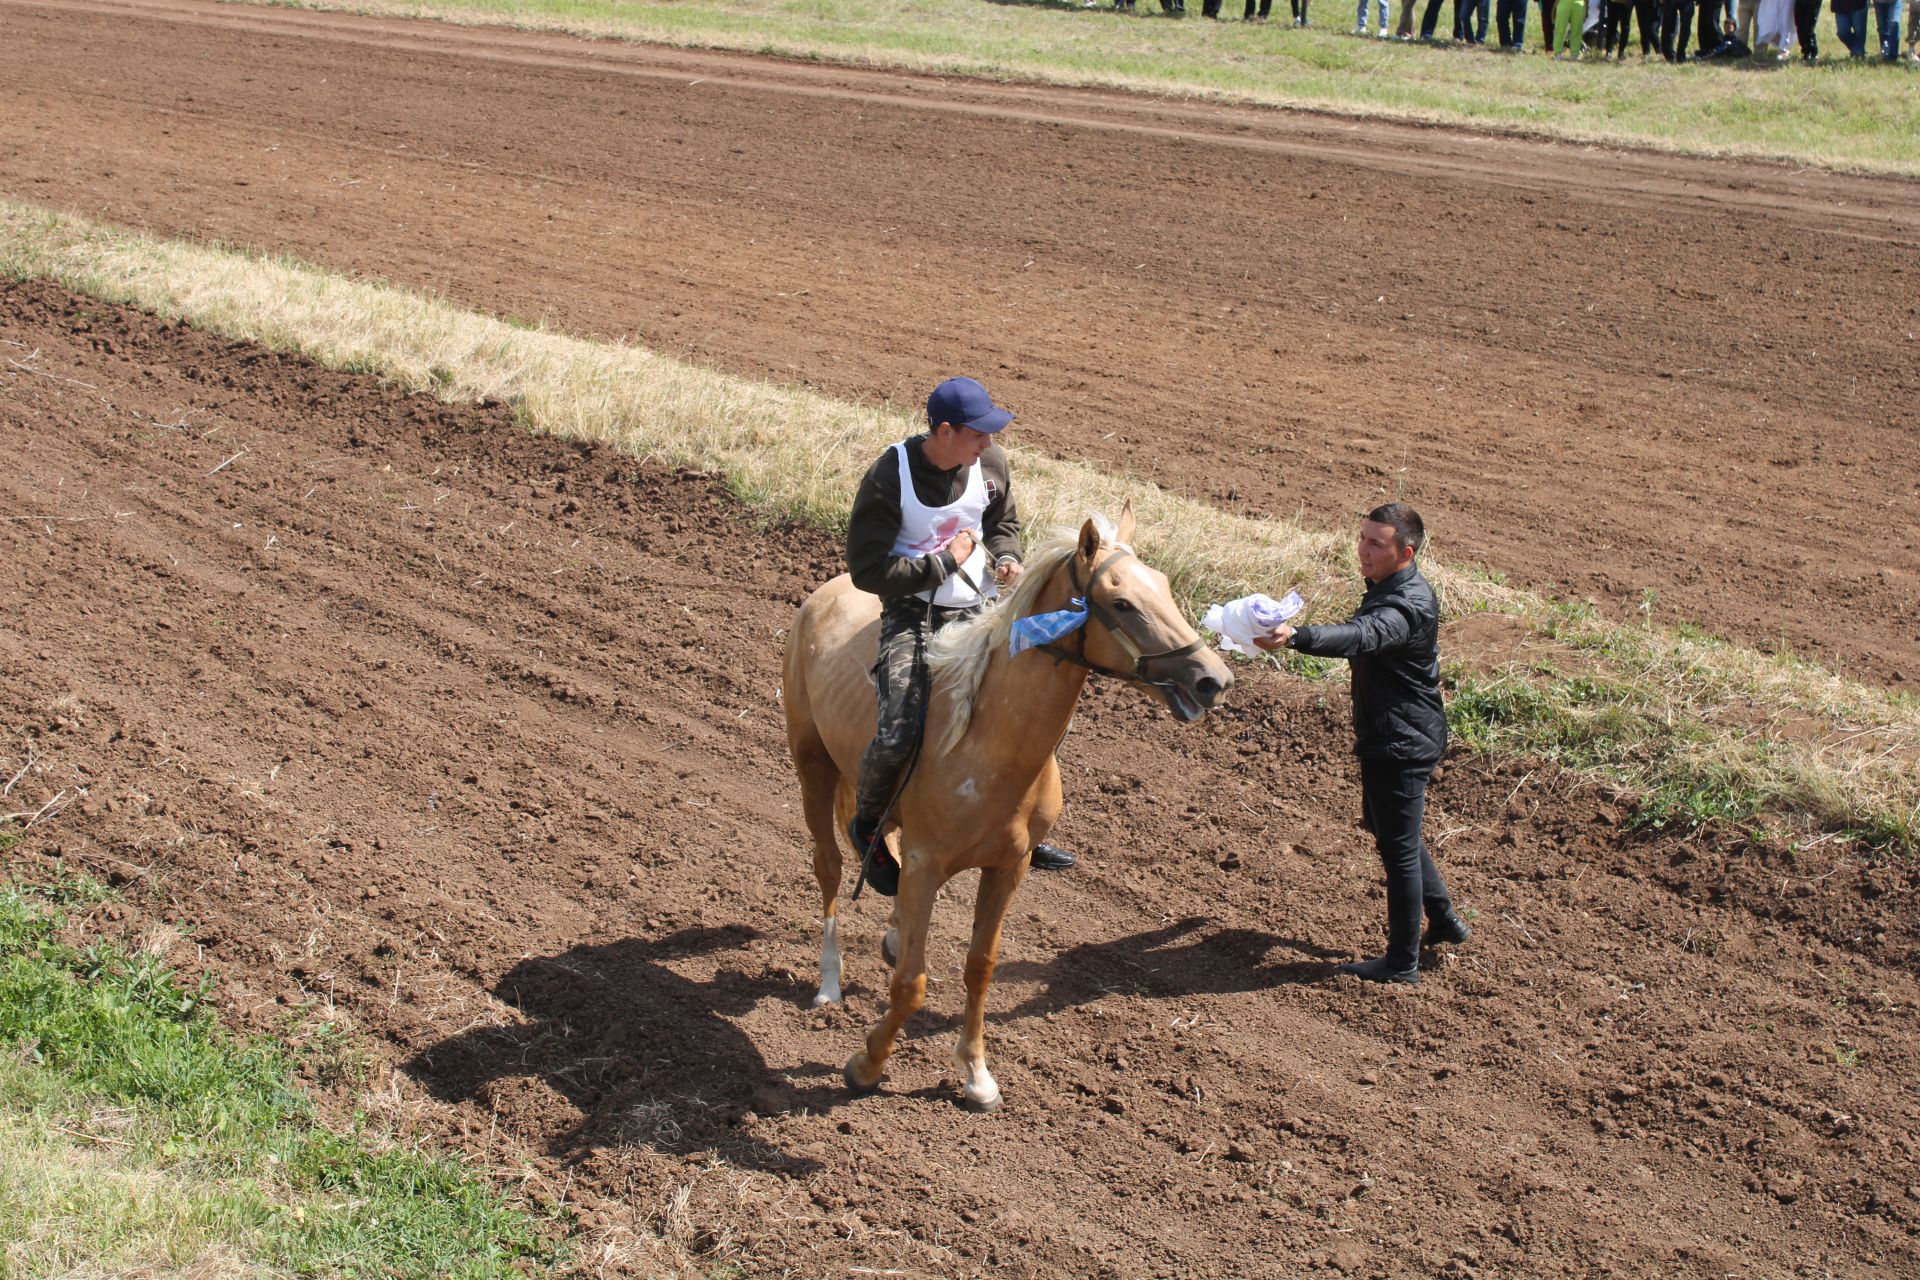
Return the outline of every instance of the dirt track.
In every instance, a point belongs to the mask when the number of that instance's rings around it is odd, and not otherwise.
[[[1497,776],[1456,759],[1436,787],[1429,828],[1477,937],[1416,990],[1380,992],[1331,975],[1332,964],[1375,945],[1382,908],[1336,706],[1313,687],[1250,670],[1224,714],[1184,732],[1125,692],[1095,691],[1068,742],[1065,841],[1086,853],[1080,871],[1032,878],[1016,904],[988,1036],[1008,1105],[990,1118],[960,1111],[944,1066],[957,1013],[966,885],[939,911],[932,997],[878,1097],[848,1100],[837,1073],[877,1009],[879,913],[870,900],[849,914],[850,1003],[825,1014],[809,1009],[818,933],[775,698],[781,633],[801,592],[835,567],[835,547],[808,530],[761,527],[711,482],[525,436],[503,409],[455,409],[33,285],[0,288],[0,538],[2,775],[33,757],[7,808],[70,802],[5,856],[22,869],[86,868],[126,885],[137,914],[191,926],[178,960],[219,973],[227,1005],[263,1031],[340,1008],[365,1032],[423,1126],[580,1210],[588,1253],[643,1276],[665,1268],[634,1241],[670,1229],[710,1266],[735,1261],[750,1275],[1101,1276],[1783,1276],[1910,1277],[1920,1265],[1920,1062],[1914,1057],[1919,939],[1912,868],[1867,867],[1839,853],[1624,836],[1617,806],[1520,764]]]
[[[781,628],[837,551],[808,530],[762,527],[711,482],[524,436],[503,408],[455,409],[33,285],[0,288],[1,778],[34,758],[4,809],[73,801],[6,856],[44,872],[56,857],[125,883],[142,921],[183,919],[238,1015],[267,1030],[335,1004],[367,1031],[423,1125],[580,1209],[586,1241],[642,1276],[661,1270],[635,1242],[657,1228],[752,1275],[1231,1276],[1888,1276],[1920,1272],[1919,914],[1915,871],[1712,838],[1628,837],[1618,805],[1541,771],[1450,762],[1428,828],[1478,936],[1415,992],[1363,990],[1330,967],[1374,945],[1382,907],[1336,707],[1304,685],[1251,671],[1223,715],[1184,733],[1122,692],[1093,693],[1064,752],[1076,873],[1032,878],[1016,904],[988,1038],[1008,1106],[985,1119],[958,1111],[947,1075],[967,887],[942,908],[933,995],[879,1097],[847,1101],[837,1072],[876,1010],[878,910],[852,913],[849,1006],[810,1011],[817,928],[775,702]],[[1652,586],[1660,608],[1897,676],[1918,652],[1910,469],[1920,208],[1912,187],[1216,109],[199,4],[0,4],[0,193],[154,228],[269,246],[581,331],[631,335],[733,368],[901,402],[961,359],[1022,408],[1028,441],[1133,467],[1227,506],[1339,514],[1397,487],[1446,515],[1446,552],[1633,608]],[[1563,502],[1594,532],[1535,545],[1527,530]],[[987,165],[1002,213],[952,194]]]
[[[1912,184],[1088,93],[1071,93],[180,0],[2,0],[0,193],[156,230],[256,245],[446,293],[475,307],[660,346],[724,366],[868,400],[915,401],[938,372],[977,371],[1023,412],[1022,440],[1053,452],[1125,466],[1229,508],[1284,512],[1338,527],[1382,494],[1404,494],[1432,513],[1442,554],[1632,612],[1642,604],[1760,645],[1779,642],[1878,678],[1904,678],[1920,655],[1920,548],[1913,536],[1913,408],[1920,393],[1920,201]]]

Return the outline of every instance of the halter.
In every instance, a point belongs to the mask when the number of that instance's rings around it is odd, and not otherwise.
[[[1112,637],[1133,659],[1133,671],[1119,671],[1092,663],[1079,653],[1064,649],[1052,642],[1033,647],[1051,655],[1056,663],[1066,662],[1083,667],[1091,672],[1129,682],[1165,689],[1177,688],[1177,681],[1148,679],[1143,673],[1148,663],[1164,659],[1183,657],[1202,648],[1204,641],[1197,636],[1193,642],[1159,653],[1144,655],[1119,618],[1093,597],[1091,587],[1110,566],[1121,558],[1136,554],[1122,546],[1094,566],[1083,585],[1078,575],[1077,558],[1070,556],[1068,562],[1070,577],[1076,596],[1084,600],[1089,614],[1100,622]]]

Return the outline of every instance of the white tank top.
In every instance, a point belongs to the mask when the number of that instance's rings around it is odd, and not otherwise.
[[[918,500],[910,472],[905,442],[894,445],[899,473],[901,525],[891,554],[902,557],[924,557],[947,545],[961,530],[972,530],[976,535],[975,548],[962,567],[975,584],[984,588],[988,579],[986,548],[978,536],[989,500],[980,465],[977,461],[968,468],[965,490],[956,502],[942,507],[927,507]],[[984,598],[957,574],[951,575],[937,588],[917,595],[941,607],[965,608],[981,603]]]

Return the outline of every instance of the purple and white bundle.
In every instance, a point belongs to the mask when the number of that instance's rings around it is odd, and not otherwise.
[[[1290,592],[1278,602],[1265,594],[1255,593],[1229,602],[1210,606],[1199,625],[1219,635],[1219,649],[1228,652],[1253,652],[1252,642],[1255,637],[1266,634],[1298,614],[1304,605],[1298,592]]]

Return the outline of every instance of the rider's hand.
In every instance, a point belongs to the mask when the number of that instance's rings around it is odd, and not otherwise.
[[[997,583],[1002,588],[1008,588],[1019,579],[1023,572],[1023,566],[1018,560],[1006,559],[997,564],[994,571]]]
[[[964,565],[973,553],[976,544],[973,532],[964,529],[949,542],[947,549],[953,556],[956,566]]]

